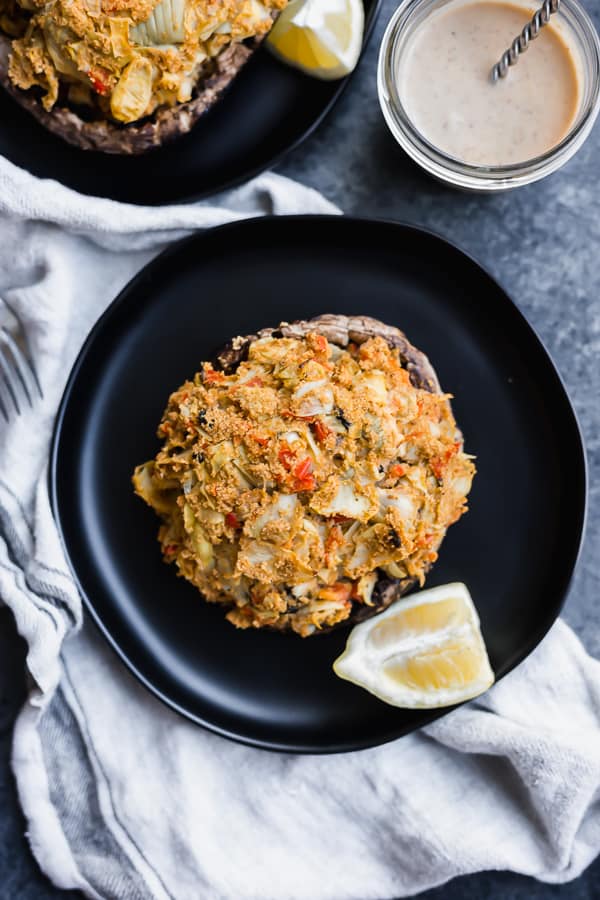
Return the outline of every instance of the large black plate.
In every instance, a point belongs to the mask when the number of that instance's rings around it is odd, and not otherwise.
[[[495,673],[502,677],[535,647],[559,613],[578,553],[585,512],[585,459],[576,419],[557,372],[535,333],[499,285],[470,258],[437,236],[408,226],[336,217],[295,217],[257,220],[222,227],[177,244],[144,269],[121,294],[93,330],[71,374],[57,420],[51,463],[53,506],[70,562],[91,614],[118,653],[145,685],[179,712],[221,734],[267,748],[316,752],[349,750],[385,742],[425,724],[443,712],[395,710],[332,674],[331,663],[345,645],[346,631],[304,640],[295,636],[235,631],[218,609],[201,602],[195,589],[162,563],[156,538],[156,515],[132,494],[130,478],[135,464],[152,456],[158,448],[154,433],[169,393],[198,369],[199,363],[234,334],[325,312],[368,313],[405,329],[410,339],[430,355],[445,389],[454,393],[455,414],[478,461],[469,513],[450,530],[428,584],[465,580],[475,598]]]
[[[140,157],[124,157],[83,151],[70,145],[47,131],[0,87],[0,154],[37,176],[55,179],[82,193],[146,205],[161,204],[204,197],[242,182],[269,167],[313,132],[336,102],[351,76],[336,82],[316,80],[278,62],[262,47],[255,54],[220,102],[201,119],[189,134],[170,144]],[[363,50],[371,34],[382,0],[364,0],[366,17]]]

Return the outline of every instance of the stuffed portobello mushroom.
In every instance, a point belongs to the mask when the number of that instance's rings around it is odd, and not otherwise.
[[[80,148],[120,154],[141,154],[189,131],[197,119],[218,100],[269,30],[287,0],[77,0],[0,0],[0,83],[48,129]]]
[[[475,469],[453,416],[448,395],[442,392],[430,361],[399,330],[370,318],[327,315],[237,338],[171,396],[157,432],[163,445],[154,459],[137,467],[133,477],[135,490],[162,518],[159,537],[165,561],[177,565],[178,573],[195,585],[207,601],[224,605],[227,619],[237,627],[291,630],[304,637],[363,619],[381,611],[416,583],[423,584],[448,527],[463,514]]]

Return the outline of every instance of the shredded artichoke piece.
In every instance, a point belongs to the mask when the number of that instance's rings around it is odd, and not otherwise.
[[[184,23],[186,8],[186,0],[161,0],[146,21],[138,24],[131,29],[131,39],[134,43],[145,46],[157,46],[182,43],[185,38],[185,30]]]
[[[446,396],[414,386],[396,351],[379,337],[336,353],[323,336],[311,332],[301,339],[271,338],[252,342],[247,355],[232,372],[204,363],[201,371],[172,394],[158,431],[165,443],[153,462],[135,474],[135,488],[164,519],[159,536],[166,562],[177,564],[178,572],[197,586],[207,600],[226,606],[228,620],[238,627],[291,629],[304,636],[349,620],[361,605],[374,613],[383,602],[378,580],[423,581],[449,525],[464,513],[474,467],[463,446]],[[169,496],[166,513],[158,504],[163,493]]]
[[[111,111],[114,118],[125,123],[133,122],[143,116],[150,102],[152,94],[152,66],[148,59],[142,58],[136,58],[126,68],[112,94],[111,101]]]
[[[49,110],[68,97],[71,103],[90,107],[90,118],[102,120],[109,118],[127,124],[154,113],[157,109],[187,102],[214,70],[205,61],[218,57],[234,45],[267,33],[277,12],[286,6],[286,0],[106,0],[0,0],[0,20],[3,32],[13,37],[8,72],[12,84],[23,90],[41,89],[44,108]],[[235,55],[234,64],[244,57]]]

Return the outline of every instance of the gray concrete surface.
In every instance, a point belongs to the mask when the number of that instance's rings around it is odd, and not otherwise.
[[[504,286],[536,329],[557,364],[579,416],[587,447],[590,487],[587,537],[564,614],[594,656],[600,655],[600,121],[581,150],[561,171],[536,184],[494,196],[458,192],[433,181],[402,152],[388,131],[379,108],[376,91],[376,63],[380,39],[398,0],[384,0],[382,12],[361,66],[334,111],[312,139],[285,159],[278,171],[317,188],[348,214],[392,219],[428,227],[458,244],[482,263]],[[600,24],[600,0],[587,0],[586,7],[597,28]]]

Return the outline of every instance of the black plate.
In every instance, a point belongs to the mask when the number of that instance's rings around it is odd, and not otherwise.
[[[224,98],[198,122],[191,133],[172,143],[140,157],[125,157],[82,151],[50,133],[0,87],[0,154],[37,176],[55,179],[82,193],[145,205],[161,204],[204,197],[240,183],[270,167],[314,131],[338,99],[351,76],[339,81],[318,81],[280,63],[264,48],[260,48],[233,83]],[[367,44],[383,0],[364,0],[366,17],[363,49]]]
[[[428,585],[460,580],[469,586],[479,611],[492,665],[500,678],[534,649],[559,613],[578,553],[585,514],[585,458],[576,418],[556,370],[533,330],[499,285],[464,253],[433,234],[403,225],[335,217],[292,217],[248,221],[219,228],[177,244],[144,269],[125,289],[94,328],[72,372],[58,416],[51,460],[52,503],[70,562],[91,614],[120,656],[147,687],[179,712],[223,735],[270,749],[315,752],[351,750],[385,742],[411,731],[445,712],[395,710],[332,674],[331,663],[344,647],[347,631],[311,638],[234,630],[218,609],[201,602],[196,590],[160,561],[155,514],[133,495],[130,480],[134,466],[157,452],[155,430],[170,392],[234,334],[325,312],[366,313],[401,327],[432,359],[444,388],[455,395],[454,410],[478,465],[468,514],[450,529]]]

